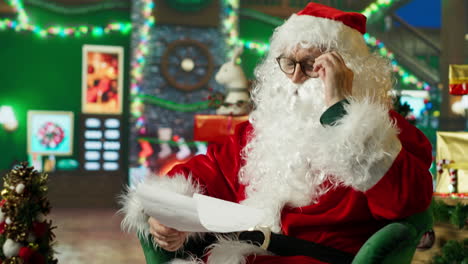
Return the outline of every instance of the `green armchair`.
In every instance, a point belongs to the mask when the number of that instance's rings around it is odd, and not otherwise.
[[[396,263],[401,264],[410,264],[417,246],[423,234],[431,230],[433,223],[432,209],[430,208],[423,212],[412,216],[404,220],[388,224],[370,237],[357,254],[352,263],[353,264],[392,264]],[[143,249],[147,264],[156,264],[165,263],[174,258],[174,254],[160,249],[154,249],[151,243],[144,241],[146,240],[139,238]]]

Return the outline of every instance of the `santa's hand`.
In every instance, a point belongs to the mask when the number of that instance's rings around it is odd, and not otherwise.
[[[153,236],[156,243],[162,248],[166,250],[171,252],[176,251],[181,248],[185,241],[187,236],[187,232],[181,232],[163,225],[158,221],[154,218],[150,217],[148,221],[150,228],[150,232]]]
[[[314,66],[314,72],[317,73],[319,78],[324,82],[325,88],[325,101],[328,107],[344,99],[352,94],[352,86],[353,82],[354,74],[346,65],[343,59],[339,53],[334,51],[320,55],[315,61]]]

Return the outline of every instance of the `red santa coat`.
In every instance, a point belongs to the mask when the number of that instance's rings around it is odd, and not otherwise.
[[[355,254],[370,236],[390,221],[404,218],[427,209],[431,201],[432,193],[432,177],[429,170],[432,160],[431,145],[423,133],[409,123],[402,117],[394,111],[390,111],[390,116],[396,124],[399,130],[398,138],[402,146],[400,151],[383,177],[371,188],[363,192],[347,186],[341,186],[332,189],[320,197],[317,203],[299,208],[283,208],[281,215],[281,225],[283,234],[314,242]],[[206,155],[198,155],[186,163],[174,167],[168,175],[174,175],[178,174],[189,175],[204,188],[204,193],[210,196],[229,201],[238,203],[246,199],[245,186],[239,182],[238,173],[244,162],[240,154],[254,128],[246,122],[239,125],[234,135],[228,138],[224,145],[210,145]],[[301,256],[288,257],[270,256],[249,257],[249,263],[323,263],[309,257]]]

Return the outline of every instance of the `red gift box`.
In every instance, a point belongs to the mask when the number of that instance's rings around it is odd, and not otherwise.
[[[451,64],[453,65],[449,65],[449,93],[452,95],[467,95],[468,93],[468,65],[455,65]]]
[[[233,135],[235,131],[237,125],[243,122],[248,121],[248,116],[237,116],[215,115],[195,115],[194,122],[194,141],[205,141],[211,143],[221,143],[227,135],[228,136]]]

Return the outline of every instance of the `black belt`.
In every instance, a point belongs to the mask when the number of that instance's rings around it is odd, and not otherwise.
[[[271,233],[270,240],[267,250],[279,256],[306,256],[314,258],[320,261],[332,264],[345,264],[352,263],[354,256],[353,254],[341,251],[337,249],[312,242],[292,237],[279,234]],[[264,243],[265,235],[260,231],[246,231],[240,233],[238,240],[249,241],[260,246]]]

